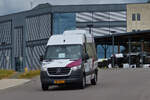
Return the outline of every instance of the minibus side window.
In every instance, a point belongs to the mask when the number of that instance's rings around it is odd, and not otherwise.
[[[92,47],[91,43],[87,43],[86,46],[86,50],[90,58],[94,57],[93,56],[92,53]]]
[[[97,60],[96,48],[94,43],[92,43],[93,55],[95,60]]]
[[[86,49],[88,50],[86,50],[90,58],[95,58],[93,59],[97,60],[97,57],[95,48],[95,44],[93,43],[87,43],[86,47],[88,47]]]

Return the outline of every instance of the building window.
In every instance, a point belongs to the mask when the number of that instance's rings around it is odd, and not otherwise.
[[[137,31],[133,29],[132,32],[136,32]]]
[[[137,31],[138,32],[140,32],[139,28]]]
[[[132,14],[132,21],[135,21],[136,19],[136,14]]]
[[[137,20],[140,21],[141,20],[141,16],[138,12],[137,16]]]

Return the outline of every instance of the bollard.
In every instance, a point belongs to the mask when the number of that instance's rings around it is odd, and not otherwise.
[[[26,74],[28,71],[28,67],[24,67],[26,68],[24,69]]]

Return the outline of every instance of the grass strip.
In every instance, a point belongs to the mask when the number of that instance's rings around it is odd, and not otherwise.
[[[40,70],[31,70],[33,71],[26,72],[22,74],[19,76],[17,77],[20,79],[29,79],[34,77],[40,75]]]
[[[15,71],[11,70],[0,70],[0,79],[8,78],[15,74]]]

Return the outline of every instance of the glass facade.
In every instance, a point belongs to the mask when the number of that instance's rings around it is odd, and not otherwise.
[[[103,45],[98,45],[97,48],[97,54],[98,58],[105,58],[105,52],[103,47],[101,46]],[[106,52],[106,58],[110,58],[113,53],[112,51],[113,47],[111,46],[107,46],[106,49],[107,47]],[[114,52],[115,54],[118,53],[118,46],[114,46]],[[122,46],[120,46],[120,52],[124,50],[125,48]]]
[[[53,34],[61,34],[66,30],[71,30],[76,29],[76,14],[74,13],[55,13],[53,16]]]

